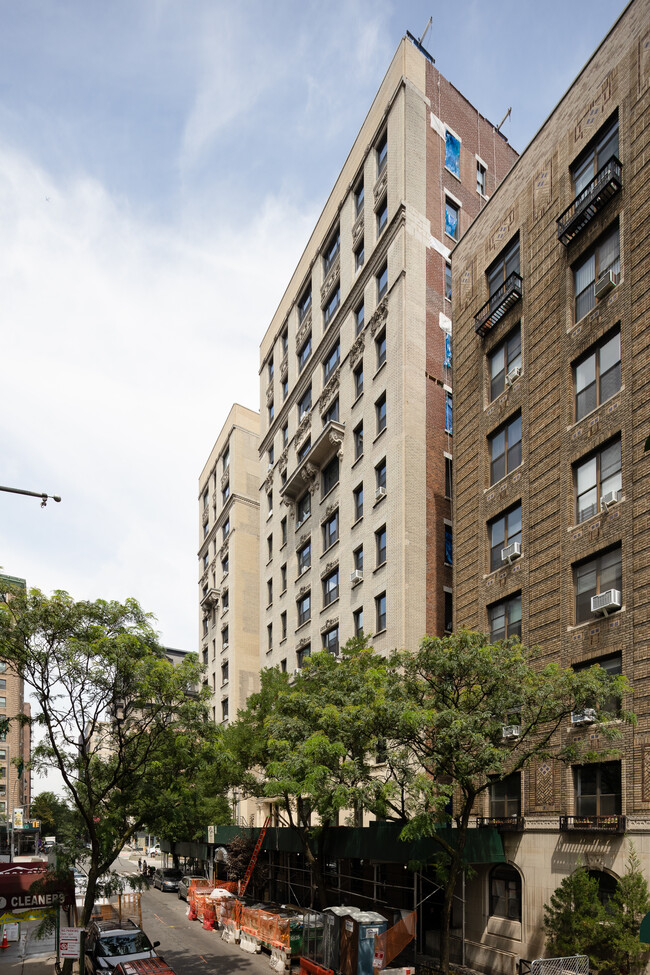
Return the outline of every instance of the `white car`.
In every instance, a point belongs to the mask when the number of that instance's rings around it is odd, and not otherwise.
[[[150,848],[147,853],[148,858],[149,857],[154,857],[159,856],[161,852],[160,847],[161,846],[156,846]]]

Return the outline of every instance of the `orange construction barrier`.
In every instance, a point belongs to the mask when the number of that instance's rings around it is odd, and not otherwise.
[[[375,959],[381,958],[381,963],[374,966],[375,972],[387,967],[390,963],[410,942],[415,937],[417,913],[412,912],[382,934],[375,936]]]
[[[334,971],[331,969],[325,968],[308,959],[301,957],[300,960],[300,971],[299,975],[334,975]]]

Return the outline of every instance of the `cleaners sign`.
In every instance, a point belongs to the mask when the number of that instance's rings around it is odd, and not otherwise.
[[[71,903],[74,898],[74,887],[72,883],[65,884],[53,877],[40,886],[38,892],[32,892],[31,888],[38,881],[44,881],[48,874],[48,866],[41,861],[31,861],[18,863],[0,864],[0,915],[9,912],[23,911],[38,908],[50,908]]]

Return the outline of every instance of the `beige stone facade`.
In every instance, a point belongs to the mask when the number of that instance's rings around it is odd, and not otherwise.
[[[15,716],[22,714],[30,715],[30,705],[25,700],[23,679],[7,664],[0,660],[0,720],[8,718],[10,722],[9,730],[6,736],[0,736],[0,823],[6,816],[9,821],[15,809],[23,809],[26,819],[29,814],[29,807],[31,800],[31,774],[28,767],[31,757],[31,730],[29,724],[22,726]],[[3,576],[3,580],[24,589],[26,585],[25,579]],[[19,779],[14,760],[22,758],[25,766],[23,774]]]
[[[206,669],[205,679],[212,693],[212,717],[215,722],[224,723],[236,717],[249,695],[258,689],[259,673],[259,414],[234,403],[199,478],[199,635],[200,657]]]
[[[441,634],[451,626],[451,533],[450,480],[453,446],[444,416],[451,407],[452,375],[446,344],[452,310],[445,286],[450,249],[512,165],[516,154],[492,126],[442,77],[423,52],[405,38],[399,47],[261,344],[260,491],[260,583],[261,663],[294,671],[308,653],[326,647],[333,652],[362,630],[379,651],[416,646],[426,632]]]
[[[650,319],[650,2],[633,0],[453,252],[453,280],[455,403],[454,565],[455,625],[483,629],[495,637],[520,634],[523,643],[540,646],[544,660],[577,667],[598,662],[612,673],[625,673],[634,688],[626,704],[638,714],[638,726],[625,728],[620,757],[566,769],[542,761],[526,771],[505,799],[509,816],[518,820],[514,831],[502,834],[509,870],[481,871],[472,885],[467,912],[468,964],[511,974],[519,960],[543,954],[542,907],[558,884],[582,861],[607,889],[622,873],[632,841],[650,878],[650,708],[648,704],[648,649],[650,458],[643,445],[650,430]],[[586,711],[566,725],[564,736],[590,736],[596,750],[601,745]],[[486,798],[481,814],[494,817],[497,804]]]

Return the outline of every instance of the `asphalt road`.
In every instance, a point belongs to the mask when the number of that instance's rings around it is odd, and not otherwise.
[[[270,967],[270,956],[264,952],[258,955],[249,954],[235,945],[223,942],[219,931],[206,931],[198,921],[189,921],[186,916],[187,902],[178,899],[177,893],[163,892],[153,888],[143,894],[141,902],[143,927],[151,941],[161,941],[156,951],[173,969],[177,975],[207,975],[214,972],[226,972],[230,975],[272,975],[273,971]],[[137,872],[137,866],[121,856],[113,868],[124,874]]]

